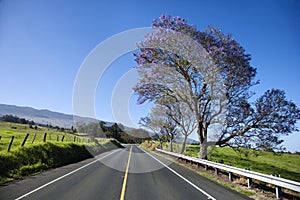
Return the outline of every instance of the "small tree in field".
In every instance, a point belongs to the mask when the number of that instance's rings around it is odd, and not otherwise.
[[[207,146],[215,144],[222,146],[245,147],[260,149],[282,149],[280,135],[287,135],[297,130],[296,123],[300,118],[300,111],[294,103],[286,99],[284,92],[276,89],[269,90],[253,103],[248,101],[252,96],[250,87],[259,83],[254,80],[256,75],[256,69],[250,65],[251,56],[245,52],[241,45],[228,34],[224,34],[216,28],[209,27],[204,31],[198,31],[194,26],[188,25],[183,18],[163,15],[159,18],[154,20],[152,25],[154,29],[153,33],[146,35],[145,40],[138,44],[138,52],[134,53],[135,60],[138,64],[139,81],[134,89],[138,97],[138,104],[147,101],[152,101],[157,104],[168,99],[163,105],[172,105],[174,99],[186,105],[188,110],[193,113],[197,126],[197,132],[200,144],[199,158],[207,158]]]
[[[187,141],[188,136],[192,134],[195,130],[197,126],[195,115],[191,112],[190,111],[187,104],[181,101],[180,101],[173,96],[172,99],[165,97],[157,101],[156,102],[156,107],[162,112],[163,112],[166,117],[167,118],[172,121],[173,124],[177,126],[177,129],[179,133],[183,136],[183,140],[181,149],[180,154],[184,153]]]
[[[177,137],[179,132],[175,123],[172,119],[168,117],[162,107],[158,105],[155,105],[151,110],[151,111],[148,116],[141,119],[140,122],[141,125],[152,130],[154,134],[158,136],[158,140],[160,141],[160,145],[162,149],[162,143],[169,140],[170,148],[171,153],[173,150],[173,142]]]
[[[153,132],[154,136],[152,137],[159,141],[160,145],[161,150],[163,146],[163,142],[167,142],[167,135],[163,135],[161,129],[162,131],[162,128],[163,124],[161,120],[153,116],[152,117],[150,113],[147,117],[145,117],[141,118],[139,123],[146,128],[150,129]]]

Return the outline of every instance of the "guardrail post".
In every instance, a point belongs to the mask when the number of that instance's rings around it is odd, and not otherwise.
[[[13,143],[14,137],[13,135],[12,138],[8,148],[8,152],[9,152]]]
[[[282,199],[282,192],[281,187],[277,186],[276,187],[276,198],[278,199]]]
[[[233,173],[231,172],[229,172],[229,181],[233,181]]]
[[[218,168],[215,168],[215,175],[218,175],[219,173],[219,172]]]
[[[253,183],[252,178],[247,177],[247,182],[248,188],[251,188]],[[250,171],[252,170],[249,168],[244,169]]]
[[[205,170],[208,170],[208,165],[206,165],[204,166]]]
[[[252,179],[253,178],[247,178],[247,182],[248,188],[251,188],[252,186],[252,182],[253,184]]]
[[[65,137],[63,134],[61,141],[63,142]]]
[[[29,134],[28,132],[24,139],[21,145],[22,148],[24,146],[27,139],[29,135]]]
[[[282,190],[280,186],[276,186],[276,190],[275,188],[276,194],[276,198],[278,199],[282,199]],[[273,176],[280,177],[280,175],[278,174],[276,174]]]

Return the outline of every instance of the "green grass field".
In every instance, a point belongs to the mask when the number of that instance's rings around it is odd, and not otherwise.
[[[226,164],[230,164],[236,167],[243,168],[249,168],[253,171],[260,172],[266,174],[280,174],[284,178],[300,182],[300,155],[295,154],[281,153],[277,153],[261,151],[257,151],[246,149],[242,149],[240,153],[235,152],[232,148],[224,147],[226,148],[214,147],[208,155],[208,159],[215,162],[220,162]],[[194,157],[198,157],[199,145],[188,145],[185,154]],[[245,154],[249,154],[246,158]]]
[[[51,128],[42,127],[38,126],[37,129],[30,128],[29,125],[13,123],[5,122],[0,122],[0,151],[7,151],[13,135],[15,137],[12,145],[11,150],[13,150],[21,146],[22,143],[24,139],[28,132],[29,135],[24,146],[32,145],[32,143],[36,143],[43,142],[45,132],[46,133],[47,133],[46,137],[46,141],[50,141],[54,142],[61,141],[64,135],[64,142],[74,142],[74,138],[75,136],[75,141],[76,143],[83,142],[87,142],[88,138],[86,137],[79,137],[66,131],[58,131],[57,129]]]
[[[23,176],[40,172],[47,169],[61,166],[79,161],[108,150],[122,147],[122,145],[113,139],[101,138],[97,138],[92,142],[91,138],[84,136],[80,136],[72,134],[66,131],[57,131],[59,130],[43,127],[37,127],[37,129],[32,129],[27,125],[4,122],[0,122],[0,184]],[[15,137],[10,151],[7,151],[13,135]],[[29,136],[24,146],[20,147],[27,133]],[[46,134],[46,142],[43,141],[45,132]]]

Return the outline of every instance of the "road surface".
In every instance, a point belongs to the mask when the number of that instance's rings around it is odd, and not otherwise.
[[[0,187],[0,200],[13,199],[62,199],[66,200],[85,199],[113,199],[144,200],[163,199],[167,200],[186,199],[220,199],[224,200],[241,199],[248,199],[248,198],[236,192],[223,187],[189,170],[158,155],[146,152],[135,145],[129,145],[124,149],[119,149],[104,153],[95,158],[85,160],[81,162],[50,170],[34,176],[30,176],[25,178]]]

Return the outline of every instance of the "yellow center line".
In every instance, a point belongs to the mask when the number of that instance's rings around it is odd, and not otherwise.
[[[123,184],[121,193],[120,200],[124,200],[125,196],[126,185],[128,176],[128,172],[130,163],[131,154],[132,150],[132,146],[131,145],[130,150],[128,160],[125,173]]]

